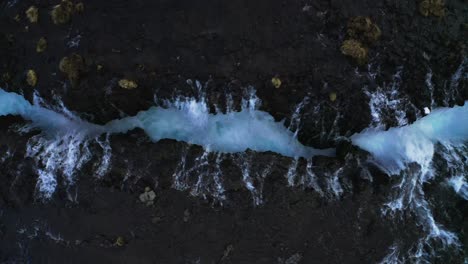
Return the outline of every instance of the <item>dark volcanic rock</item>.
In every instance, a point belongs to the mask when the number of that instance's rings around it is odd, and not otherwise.
[[[351,263],[376,262],[382,258],[393,241],[392,223],[380,217],[380,206],[386,197],[372,191],[372,187],[349,193],[340,199],[327,199],[310,189],[288,188],[285,175],[290,160],[277,157],[277,164],[265,181],[263,188],[264,203],[253,207],[251,194],[244,187],[238,188],[233,182],[242,177],[237,170],[225,175],[227,199],[222,205],[210,198],[193,197],[188,191],[176,191],[172,185],[172,173],[179,160],[181,149],[186,148],[185,144],[172,141],[162,141],[154,144],[147,142],[141,132],[135,131],[125,136],[116,136],[111,139],[113,151],[112,168],[104,178],[98,179],[86,170],[81,173],[74,186],[60,188],[52,200],[45,203],[38,201],[32,204],[32,197],[17,197],[22,195],[34,193],[33,177],[26,168],[17,168],[12,164],[27,164],[16,160],[25,155],[22,147],[27,136],[18,136],[15,132],[3,133],[1,147],[17,146],[12,155],[1,166],[2,188],[11,188],[1,195],[2,213],[1,260],[8,263],[32,260],[39,263],[56,262],[91,262],[189,263],[196,262],[251,263],[253,258],[258,263],[271,263],[300,253],[304,262],[347,262]],[[138,196],[148,186],[156,191],[156,198],[153,205],[148,206],[140,202]],[[274,158],[274,154],[258,154],[254,159],[260,165]],[[32,178],[28,181],[10,177],[15,175]],[[123,237],[124,245],[116,243],[118,237]],[[228,255],[225,248],[230,246],[234,249]],[[200,148],[194,147],[194,152],[200,152]],[[2,123],[13,121],[2,119]]]
[[[371,119],[368,97],[363,90],[373,91],[391,85],[399,69],[398,91],[407,102],[407,115],[410,123],[425,106],[431,106],[431,96],[426,83],[428,72],[432,74],[433,96],[436,106],[462,104],[468,97],[466,78],[453,79],[454,74],[464,60],[468,17],[465,1],[447,0],[445,17],[421,16],[417,1],[360,0],[300,1],[267,0],[247,1],[133,0],[85,1],[83,11],[74,13],[65,24],[55,25],[49,13],[60,1],[26,1],[4,0],[0,5],[0,88],[24,94],[31,101],[35,90],[52,106],[60,97],[67,107],[85,119],[99,123],[136,113],[166,99],[172,100],[177,96],[198,96],[195,80],[202,82],[211,111],[226,106],[226,94],[231,94],[237,110],[247,87],[254,86],[262,103],[261,109],[290,124],[291,114],[306,97],[298,138],[305,144],[318,147],[339,146],[337,159],[318,157],[313,162],[320,186],[330,185],[334,173],[343,166],[344,172],[336,179],[344,188],[343,194],[336,197],[330,194],[323,196],[308,184],[289,187],[287,176],[293,160],[270,153],[246,153],[252,168],[252,185],[262,190],[263,205],[253,206],[254,196],[245,186],[238,162],[246,157],[239,155],[221,161],[226,199],[221,203],[214,195],[215,183],[209,181],[201,190],[195,188],[202,171],[198,168],[186,176],[188,186],[174,186],[174,175],[185,152],[188,166],[194,166],[203,152],[202,148],[168,140],[152,143],[139,131],[111,137],[112,157],[110,170],[101,178],[95,177],[93,168],[103,151],[99,144],[92,143],[93,160],[77,173],[75,185],[67,185],[65,179],[59,179],[59,189],[50,202],[37,198],[37,170],[42,167],[26,156],[26,143],[36,132],[19,134],[11,126],[24,124],[23,119],[0,117],[0,263],[119,263],[376,263],[389,253],[389,247],[403,240],[403,250],[408,250],[420,236],[421,229],[409,213],[396,220],[381,216],[381,209],[396,182],[375,166],[366,162],[367,156],[342,139],[369,126]],[[348,20],[358,16],[368,17],[381,29],[381,37],[369,49],[369,65],[359,65],[341,53],[340,46],[346,37]],[[431,201],[437,209],[442,202],[446,208],[434,210],[436,219],[461,234],[466,249],[467,206],[439,186],[431,185],[426,192],[435,194]],[[80,55],[79,74],[69,78],[59,70],[60,60],[71,54]],[[149,207],[137,200],[148,186],[157,193],[154,205]],[[38,23],[30,23],[24,14],[33,2],[38,9]],[[35,69],[39,81],[34,89],[27,85],[25,78],[28,69]],[[118,81],[125,78],[137,81],[138,87],[131,90],[119,88]],[[436,261],[460,263],[464,253],[457,252]],[[36,52],[36,44],[41,37],[47,38],[47,48],[41,53]],[[307,162],[299,159],[297,169],[301,176],[307,172]],[[271,162],[273,168],[268,177],[262,178],[261,173]],[[282,86],[276,89],[270,81],[275,76],[281,80]],[[397,125],[393,117],[383,121],[386,126]],[[208,156],[212,172],[215,156]],[[336,101],[329,100],[330,93],[336,93]],[[460,76],[466,75],[466,70],[461,68]]]

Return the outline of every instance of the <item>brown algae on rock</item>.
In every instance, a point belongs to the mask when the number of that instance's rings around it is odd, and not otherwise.
[[[38,8],[34,7],[36,6],[30,6],[25,12],[26,15],[28,19],[31,23],[37,23],[38,19]]]
[[[41,37],[38,41],[36,45],[36,52],[40,53],[44,51],[47,47],[47,42],[45,38],[43,37]]]
[[[349,56],[353,58],[360,64],[364,64],[367,60],[368,49],[360,42],[356,40],[352,39],[350,39],[344,41],[341,47],[341,52],[345,55]]]
[[[30,68],[27,72],[26,76],[26,80],[27,84],[34,87],[35,85],[36,87],[37,81],[37,75],[35,71],[31,69]]]
[[[61,72],[65,73],[72,84],[72,85],[76,85],[79,81],[80,73],[84,71],[84,62],[83,58],[79,55],[75,53],[73,53],[67,57],[63,57],[60,62],[59,64],[59,68]]]
[[[121,88],[128,89],[134,89],[138,87],[138,85],[135,81],[127,79],[120,79],[118,83]]]
[[[445,16],[445,1],[443,0],[424,0],[420,2],[419,6],[419,10],[422,15],[428,17],[426,16],[433,15],[431,16],[441,17]]]
[[[51,12],[51,16],[54,24],[58,25],[63,24],[65,24],[69,22],[74,11],[74,6],[72,2],[67,0],[63,0],[59,5],[54,6]]]

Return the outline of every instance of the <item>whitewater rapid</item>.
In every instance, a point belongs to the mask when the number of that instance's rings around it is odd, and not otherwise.
[[[230,153],[243,152],[248,149],[260,152],[271,151],[285,156],[310,158],[315,155],[333,156],[335,151],[331,149],[321,150],[302,145],[297,139],[295,134],[284,126],[282,122],[276,122],[270,114],[256,109],[252,105],[245,107],[240,111],[212,114],[204,101],[198,101],[192,98],[177,102],[166,108],[160,107],[153,107],[134,116],[111,121],[104,125],[98,125],[87,122],[71,114],[67,115],[46,108],[37,103],[31,104],[21,96],[15,93],[10,93],[0,89],[0,115],[19,115],[25,119],[32,121],[31,127],[36,127],[49,134],[61,134],[78,133],[88,137],[96,137],[105,133],[125,133],[136,128],[142,128],[154,142],[164,139],[172,139],[202,146],[206,149],[215,152]]]
[[[468,139],[468,101],[462,106],[456,106],[452,108],[439,108],[434,110],[428,115],[409,125],[391,128],[385,131],[378,128],[369,128],[351,137],[352,143],[371,153],[378,163],[391,174],[398,174],[401,170],[406,168],[410,163],[415,162],[422,166],[423,173],[427,173],[435,151],[435,146],[438,142],[443,145],[458,146],[462,146]]]

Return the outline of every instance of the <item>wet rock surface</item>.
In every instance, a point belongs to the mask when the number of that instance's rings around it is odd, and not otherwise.
[[[108,177],[97,179],[84,171],[74,186],[60,189],[52,200],[44,203],[34,198],[35,184],[27,181],[27,171],[34,172],[34,165],[22,162],[23,169],[11,167],[24,155],[19,148],[2,166],[5,171],[2,175],[3,186],[9,190],[2,193],[2,225],[6,227],[2,237],[2,261],[9,262],[34,260],[40,263],[69,261],[78,263],[91,260],[107,263],[119,261],[149,263],[157,262],[170,263],[216,262],[231,263],[249,263],[254,259],[260,263],[273,263],[300,253],[305,262],[376,262],[385,255],[385,251],[392,242],[392,226],[389,221],[380,219],[379,208],[385,197],[362,179],[360,189],[341,198],[326,199],[310,188],[289,188],[285,176],[289,160],[282,157],[263,184],[263,194],[264,202],[254,207],[251,193],[241,185],[241,177],[235,172],[224,174],[226,200],[221,201],[209,196],[205,199],[193,195],[190,190],[182,191],[174,189],[172,175],[184,144],[170,141],[162,141],[154,144],[145,142],[137,143],[143,134],[133,133],[133,137],[119,136],[112,138],[114,152],[113,165]],[[154,192],[145,186],[150,186],[158,194],[151,204],[141,202],[141,193]],[[4,139],[15,139],[16,144],[3,144],[2,147],[19,145],[21,137],[12,134],[1,134]],[[255,160],[270,160],[274,154],[258,154]],[[114,243],[118,237],[123,237],[125,244],[120,246]],[[230,244],[234,249],[228,254],[223,253]],[[234,170],[231,164],[225,164],[225,171]],[[22,246],[6,243],[17,240]],[[377,182],[375,188],[387,188]],[[146,155],[140,157],[137,153],[143,151]],[[193,146],[195,152],[200,152],[199,148]],[[139,151],[133,150],[136,144]]]
[[[50,201],[41,200],[37,194],[37,163],[25,153],[28,140],[39,132],[16,133],[18,127],[25,124],[23,120],[11,117],[0,117],[0,263],[74,263],[92,262],[111,263],[375,263],[385,258],[395,241],[403,243],[401,251],[409,250],[422,232],[411,213],[395,218],[382,216],[381,210],[397,181],[365,161],[367,154],[340,140],[373,124],[368,92],[383,91],[390,86],[398,86],[398,99],[407,102],[403,110],[406,122],[414,121],[425,107],[459,105],[468,99],[464,63],[468,17],[465,3],[461,0],[445,1],[443,16],[438,10],[425,12],[428,1],[310,1],[166,1],[90,1],[54,23],[50,12],[59,5],[76,9],[78,2],[8,0],[0,3],[0,86],[6,90],[22,93],[31,101],[35,90],[51,105],[57,104],[57,98],[83,119],[99,123],[134,114],[155,104],[181,96],[197,96],[197,79],[201,83],[212,111],[226,108],[226,94],[232,95],[235,108],[240,108],[240,102],[248,86],[254,86],[262,103],[261,108],[289,125],[295,122],[291,116],[302,101],[299,138],[302,143],[316,147],[338,147],[338,158],[316,157],[313,161],[317,184],[306,178],[308,162],[300,159],[292,172],[293,160],[270,153],[251,153],[224,157],[208,154],[209,167],[196,167],[204,152],[202,148],[168,140],[151,143],[140,130],[109,138],[112,154],[109,171],[97,178],[94,165],[101,162],[103,146],[94,142],[90,147],[95,156],[76,176],[76,183],[59,182],[59,189]],[[444,253],[432,262],[462,263],[467,246],[466,202],[439,185],[441,178],[425,188],[435,209],[436,220],[460,235],[464,250]],[[358,17],[367,18],[379,28],[380,37],[366,48],[366,63],[358,63],[342,54],[341,45],[350,36],[349,25]],[[401,125],[390,105],[388,113],[381,120],[387,127]],[[208,176],[219,170],[213,166],[220,159],[223,188],[221,193],[217,182]],[[187,160],[186,166],[195,170],[177,175],[183,155]],[[148,186],[155,195],[154,199],[139,201]],[[242,165],[247,158],[251,177],[246,180]],[[40,39],[48,40],[42,52],[36,52]],[[122,89],[121,80],[132,81],[131,89]],[[332,174],[341,168],[345,170],[335,179]],[[341,191],[330,184],[338,180]],[[267,176],[261,174],[273,163]],[[249,184],[255,187],[256,193],[249,190]],[[34,83],[28,73],[34,71]]]

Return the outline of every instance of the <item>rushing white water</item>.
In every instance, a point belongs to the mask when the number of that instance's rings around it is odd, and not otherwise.
[[[295,158],[304,157],[309,158],[315,155],[334,155],[334,149],[318,150],[302,145],[297,139],[298,123],[295,132],[285,127],[282,122],[275,122],[273,117],[267,113],[258,110],[259,101],[253,89],[249,89],[248,93],[242,102],[240,111],[233,111],[232,100],[228,100],[226,113],[211,114],[201,90],[199,99],[185,98],[165,103],[165,107],[153,107],[132,117],[114,120],[105,125],[97,125],[84,121],[65,108],[59,99],[57,102],[60,107],[52,107],[45,104],[40,97],[35,95],[33,105],[16,93],[10,93],[0,89],[0,116],[9,115],[18,115],[31,122],[22,131],[38,129],[43,131],[29,140],[27,148],[27,156],[34,158],[37,165],[38,181],[37,188],[44,198],[50,198],[55,191],[58,177],[65,179],[64,183],[70,185],[74,183],[75,174],[97,153],[90,153],[89,146],[95,143],[101,147],[102,155],[99,161],[94,164],[94,173],[100,178],[110,169],[111,153],[109,134],[116,133],[124,133],[135,128],[142,128],[152,140],[173,139],[203,146],[206,151],[196,161],[193,168],[185,168],[184,159],[174,174],[174,188],[183,190],[190,189],[192,194],[204,196],[206,192],[214,195],[217,200],[224,200],[220,163],[226,156],[222,153],[241,153],[248,149],[256,151],[270,151]],[[256,204],[261,203],[261,196],[250,181],[248,164],[242,164],[242,172],[246,188],[252,192]],[[189,185],[189,179],[193,173],[199,175],[195,185]],[[107,134],[103,140],[101,134]],[[210,166],[213,161],[216,166]],[[201,84],[197,83],[200,91]]]
[[[14,93],[10,93],[0,90],[0,115],[20,115],[24,118],[33,121],[32,125],[52,134],[73,132],[94,137],[104,133],[124,133],[135,128],[142,128],[154,142],[163,139],[173,139],[203,146],[212,151],[231,153],[242,152],[248,149],[261,152],[270,151],[292,157],[304,157],[308,158],[314,155],[334,155],[334,150],[330,149],[322,150],[315,149],[303,145],[295,138],[294,133],[287,129],[282,122],[275,122],[274,118],[268,113],[254,109],[252,104],[238,112],[211,114],[207,105],[204,101],[199,101],[191,99],[174,103],[170,108],[152,107],[146,111],[142,111],[135,116],[112,121],[103,126],[92,124],[79,119],[73,119],[64,115],[42,107],[36,104],[32,105],[21,96]]]
[[[462,175],[458,175],[460,176],[455,176],[449,179],[448,181],[449,183],[458,194],[466,200],[468,200],[468,185],[464,176]]]
[[[428,172],[434,153],[434,147],[436,143],[455,145],[463,144],[468,138],[468,102],[465,102],[464,106],[456,106],[452,108],[442,108],[436,109],[429,115],[418,120],[413,124],[401,127],[391,128],[386,131],[379,129],[371,128],[366,130],[351,137],[352,142],[363,149],[369,151],[382,166],[392,174],[397,174],[410,163],[415,162],[421,165],[423,172]]]
[[[248,149],[261,152],[270,151],[292,157],[310,157],[314,155],[333,155],[333,150],[319,150],[304,146],[295,138],[293,132],[287,130],[281,122],[275,122],[272,116],[263,111],[244,109],[239,112],[232,112],[224,114],[209,114],[207,106],[190,99],[179,107],[165,108],[153,107],[146,111],[139,113],[135,116],[111,122],[105,126],[108,132],[124,132],[136,128],[142,128],[154,142],[166,138],[173,139],[203,146],[214,151],[229,153],[242,152]]]

